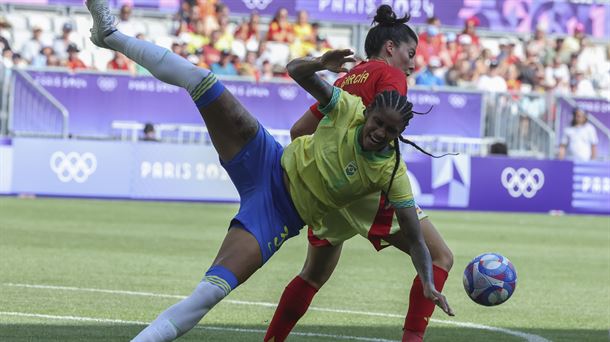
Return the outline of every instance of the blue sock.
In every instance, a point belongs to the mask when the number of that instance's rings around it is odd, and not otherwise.
[[[220,265],[216,265],[209,268],[202,280],[206,281],[221,288],[225,293],[227,295],[234,289],[239,285],[238,281],[236,277],[231,271],[224,267]]]
[[[217,80],[216,75],[210,72],[195,88],[190,94],[198,109],[207,106],[215,100],[222,94],[225,89],[221,82]]]

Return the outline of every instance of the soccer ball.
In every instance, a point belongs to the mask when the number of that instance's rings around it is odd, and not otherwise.
[[[476,257],[466,266],[463,277],[463,284],[466,292],[473,301],[484,306],[493,306],[501,304],[511,297],[516,287],[517,275],[514,266],[508,259],[497,253],[485,253]]]

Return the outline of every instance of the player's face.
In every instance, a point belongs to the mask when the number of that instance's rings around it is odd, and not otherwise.
[[[407,76],[411,75],[415,68],[415,56],[417,45],[415,41],[411,40],[408,42],[402,42],[398,45],[394,47],[390,61],[393,66],[402,70]]]
[[[366,151],[378,151],[383,149],[401,133],[404,129],[404,125],[402,121],[400,113],[392,109],[380,108],[376,108],[371,110],[367,110],[365,123],[362,130],[359,139],[362,149]]]

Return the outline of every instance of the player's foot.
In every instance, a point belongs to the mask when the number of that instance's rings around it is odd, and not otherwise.
[[[421,342],[423,341],[424,333],[420,332],[417,332],[409,330],[404,330],[402,341],[403,342]]]
[[[110,12],[107,0],[86,0],[86,5],[93,19],[93,26],[90,30],[91,34],[90,39],[94,44],[100,47],[111,49],[104,41],[105,36],[106,37],[116,30],[115,25],[115,17]]]

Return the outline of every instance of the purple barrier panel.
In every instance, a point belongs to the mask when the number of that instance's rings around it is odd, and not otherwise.
[[[82,73],[72,74],[57,72],[29,71],[33,78],[62,103],[70,113],[70,133],[83,136],[107,136],[112,134],[111,123],[116,120],[161,123],[203,124],[201,117],[190,97],[183,89],[162,82],[150,77],[133,77],[126,75],[111,75]],[[289,83],[255,83],[244,81],[227,81],[224,84],[264,126],[273,129],[289,129],[314,101],[305,91],[295,84]]]
[[[606,129],[610,130],[610,101],[600,98],[572,98],[571,100],[580,108],[587,112],[589,116],[595,117]],[[561,110],[559,114],[559,126],[557,138],[557,143],[560,144],[563,136],[564,129],[570,126],[572,118],[572,114],[574,107],[571,103],[564,98],[560,98],[558,99]],[[610,159],[610,138],[603,131],[596,127],[597,136],[599,141],[597,147],[597,157],[607,160]]]
[[[469,92],[449,91],[443,90],[435,91],[419,89],[409,89],[407,96],[414,105],[414,110],[420,112],[425,112],[432,107],[432,110],[427,115],[415,115],[406,130],[406,134],[413,135],[442,135],[479,138],[482,136],[483,122],[483,93]]]
[[[589,162],[579,163],[575,162],[573,165],[573,177],[572,200],[571,204],[573,212],[589,212],[610,213],[610,164],[602,162]]]
[[[587,34],[600,38],[610,36],[610,4],[599,2],[595,3],[572,0],[480,0],[476,1],[460,0],[413,0],[391,1],[378,0],[362,1],[338,0],[296,0],[296,10],[307,10],[312,21],[323,21],[353,23],[370,23],[378,6],[384,3],[389,3],[400,16],[409,12],[412,18],[410,23],[423,24],[428,17],[434,16],[438,17],[443,25],[463,27],[465,20],[472,17],[477,17],[482,27],[497,31],[504,31],[528,33],[533,32],[538,24],[545,24],[548,28],[547,33],[564,34],[571,33],[578,23],[583,24]]]
[[[239,196],[227,173],[220,164],[217,153],[212,146],[147,143],[138,143],[135,147],[132,190],[131,197],[139,199],[165,199],[219,201],[239,201]]]
[[[126,143],[94,141],[81,141],[49,139],[13,138],[13,154],[12,193],[30,193],[44,195],[110,197],[128,197],[130,189],[133,153],[132,145]]]
[[[278,9],[283,8],[288,10],[289,15],[293,16],[296,15],[296,0],[232,0],[223,0],[222,2],[227,5],[232,13],[237,14],[249,14],[256,10],[259,14],[273,17]]]
[[[70,133],[81,136],[107,136],[113,134],[111,124],[114,120],[162,123],[203,124],[203,120],[189,96],[183,89],[163,83],[151,77],[133,77],[126,75],[117,75],[82,73],[71,74],[58,72],[29,71],[33,78],[62,103],[70,113],[69,123]],[[421,112],[435,106],[428,115],[416,116],[408,127],[407,134],[450,135],[468,137],[481,137],[481,118],[482,94],[472,92],[457,92],[444,90],[436,92],[418,89],[409,91],[409,99],[415,103],[415,109]],[[255,83],[246,81],[224,80],[225,85],[264,126],[270,129],[289,129],[315,100],[295,83]]]
[[[541,212],[556,210],[571,211],[572,183],[572,162],[562,161],[523,160],[519,159],[487,157],[489,158],[472,158],[472,177],[473,181],[470,191],[470,209],[475,210]]]

